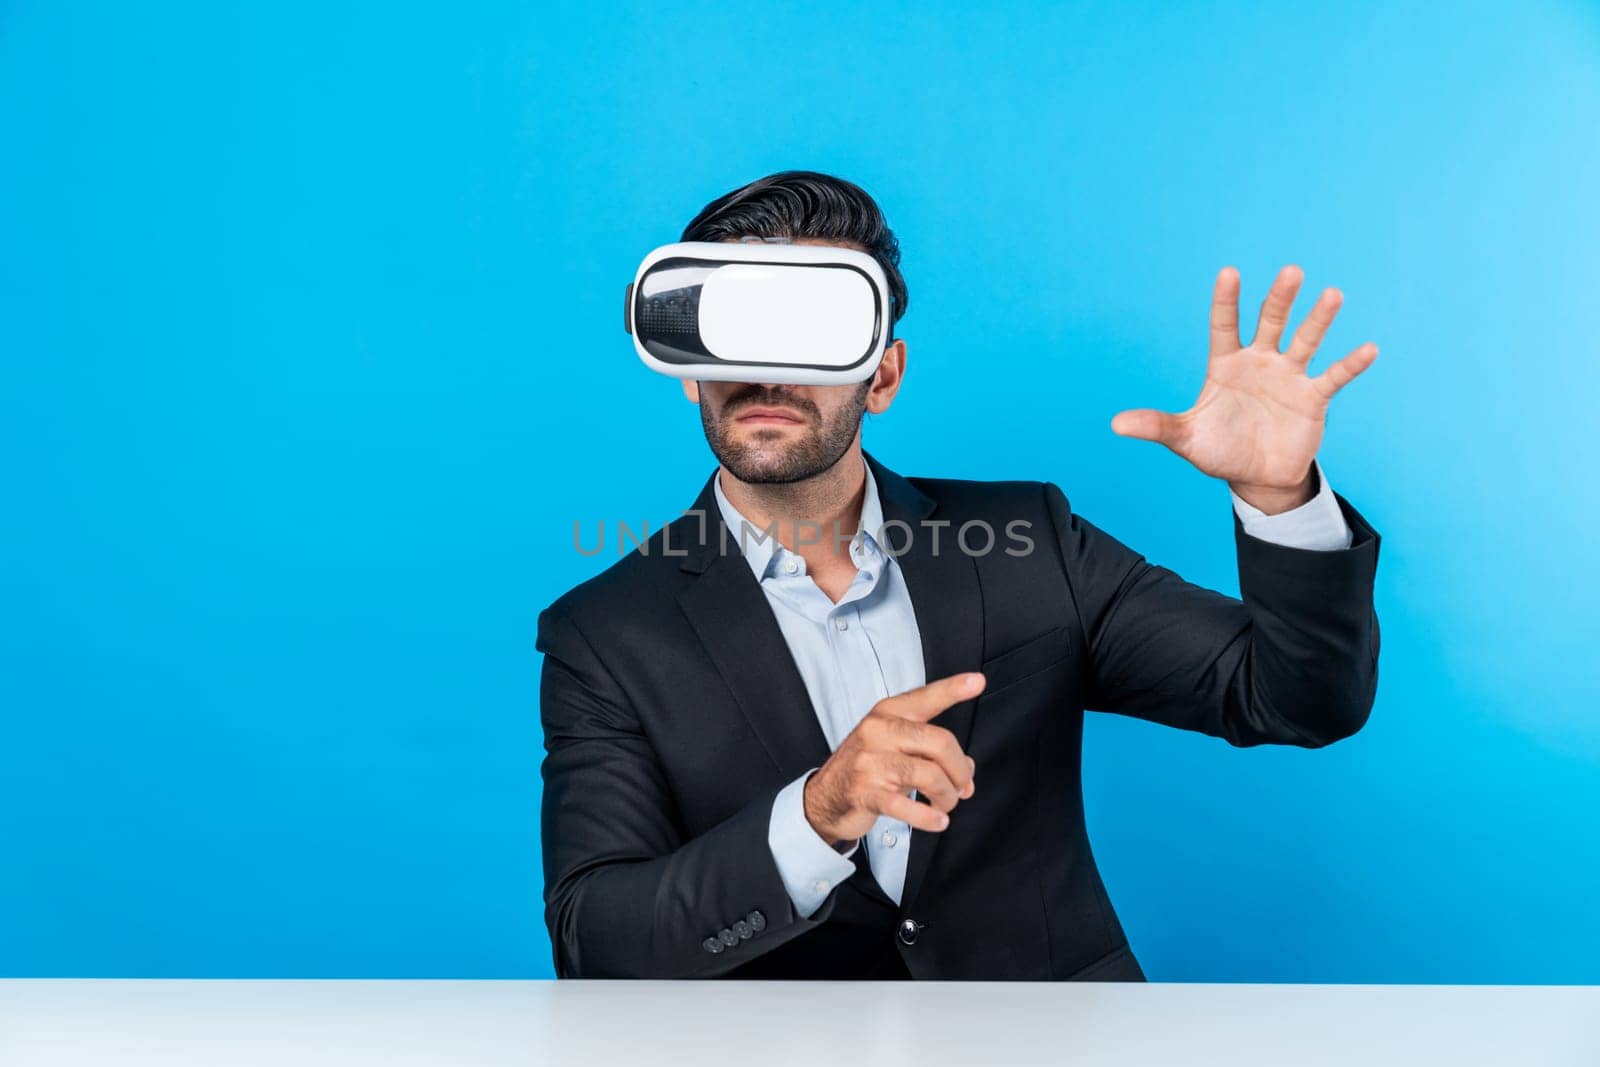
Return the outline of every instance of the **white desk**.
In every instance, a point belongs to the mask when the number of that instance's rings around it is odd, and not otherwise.
[[[483,1065],[750,1064],[983,1067],[999,1064],[1319,1067],[1327,1064],[1475,1067],[1600,1067],[1600,987],[1283,986],[1053,983],[758,983],[366,981],[150,981],[0,980],[0,1066],[19,1067],[54,1065],[208,1067],[437,1064],[464,1067]]]

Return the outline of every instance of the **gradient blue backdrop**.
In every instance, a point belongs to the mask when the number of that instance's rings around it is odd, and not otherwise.
[[[1082,513],[1191,579],[1235,590],[1227,492],[1157,446],[1113,437],[1108,418],[1126,406],[1186,407],[1202,377],[1210,280],[1224,263],[1241,266],[1250,307],[1284,261],[1348,295],[1328,348],[1379,341],[1379,363],[1336,402],[1322,459],[1332,480],[1386,535],[1378,586],[1384,639],[1381,693],[1368,729],[1332,750],[1235,750],[1219,741],[1097,716],[1088,725],[1085,785],[1093,842],[1135,948],[1154,979],[1600,982],[1600,693],[1596,664],[1596,361],[1600,324],[1600,13],[1574,3],[1413,6],[915,5],[584,5],[572,12],[504,1],[461,8],[429,5],[0,5],[0,974],[129,976],[539,976],[551,973],[540,902],[536,612],[604,563],[573,552],[573,521],[662,521],[689,503],[712,466],[692,406],[636,363],[619,323],[622,286],[641,255],[726,189],[778,168],[811,167],[850,176],[878,196],[904,241],[911,375],[895,409],[867,426],[868,447],[906,474],[1058,480]]]

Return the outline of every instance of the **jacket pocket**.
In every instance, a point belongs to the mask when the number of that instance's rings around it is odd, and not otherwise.
[[[979,700],[990,696],[1002,689],[1051,667],[1069,657],[1071,650],[1068,631],[1065,627],[1055,627],[983,662],[980,669],[987,679],[985,689]]]

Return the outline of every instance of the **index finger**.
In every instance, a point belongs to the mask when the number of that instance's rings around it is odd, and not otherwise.
[[[982,691],[986,680],[980,672],[966,672],[941,679],[882,701],[877,707],[895,716],[916,721],[927,722],[956,703],[975,697]]]
[[[1235,352],[1240,348],[1238,303],[1240,294],[1240,276],[1238,271],[1230,266],[1220,271],[1215,282],[1210,317],[1210,351],[1213,356]]]

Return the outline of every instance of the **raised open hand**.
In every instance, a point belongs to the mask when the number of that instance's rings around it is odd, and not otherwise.
[[[1243,500],[1267,513],[1282,512],[1307,501],[1311,494],[1311,467],[1323,435],[1327,407],[1333,395],[1373,364],[1378,346],[1366,342],[1313,378],[1306,371],[1343,301],[1338,289],[1325,289],[1283,353],[1278,348],[1303,276],[1299,267],[1287,266],[1279,272],[1262,306],[1255,337],[1247,347],[1240,344],[1239,325],[1240,274],[1232,267],[1224,268],[1217,277],[1211,310],[1210,347],[1206,377],[1198,399],[1189,410],[1176,414],[1147,409],[1124,410],[1112,419],[1112,429],[1120,435],[1161,442],[1205,473],[1228,481]]]

